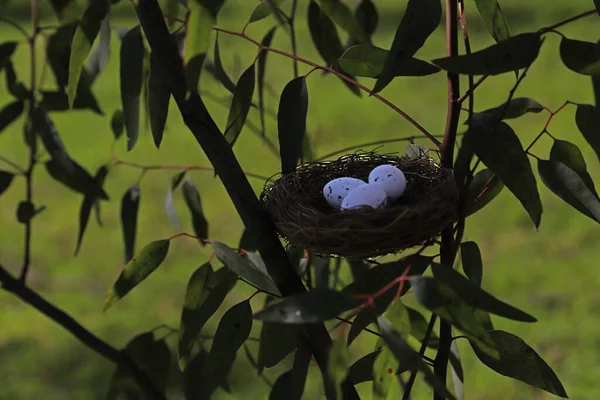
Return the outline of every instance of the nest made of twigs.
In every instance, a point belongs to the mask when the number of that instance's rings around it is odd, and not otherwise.
[[[261,195],[261,203],[272,219],[280,236],[293,245],[310,250],[322,255],[336,255],[353,259],[374,257],[394,253],[430,242],[439,236],[442,229],[456,218],[458,206],[458,190],[452,171],[439,166],[429,157],[413,158],[371,153],[345,155],[334,161],[308,163],[300,166],[293,172],[268,181]],[[353,177],[367,181],[372,168],[389,163],[404,171],[407,181],[406,189],[402,197],[383,208],[340,211],[330,206],[323,196],[323,188],[330,180],[341,177]]]

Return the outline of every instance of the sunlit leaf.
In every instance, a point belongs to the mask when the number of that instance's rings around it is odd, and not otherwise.
[[[237,83],[228,116],[224,135],[228,142],[233,146],[238,138],[244,125],[251,105],[255,84],[255,65],[253,64],[247,68],[241,76]]]
[[[135,184],[126,191],[122,198],[121,205],[121,212],[120,212],[125,252],[125,261],[126,263],[133,258],[135,249],[135,242],[137,230],[137,222],[139,210],[140,194],[140,188],[139,184]]]
[[[576,123],[579,130],[585,139],[592,148],[600,160],[600,135],[598,135],[598,126],[600,126],[600,111],[593,106],[585,104],[577,106],[576,117]]]
[[[496,175],[519,200],[530,216],[536,227],[540,226],[542,211],[542,206],[537,187],[536,180],[534,176],[528,159],[517,136],[510,126],[503,122],[498,121],[484,114],[475,114],[467,132],[465,138],[483,163]]]
[[[254,318],[265,321],[286,323],[291,324],[300,324],[321,322],[335,317],[343,312],[357,307],[361,304],[360,300],[355,299],[349,295],[331,290],[319,290],[286,297],[282,300],[270,305],[261,311],[255,314]]]
[[[357,45],[347,49],[339,59],[339,64],[344,71],[353,75],[374,78],[378,78],[382,71],[389,54],[389,51],[370,45]],[[436,66],[415,58],[411,57],[401,63],[393,65],[392,76],[424,76],[433,74],[441,70]]]
[[[199,193],[192,180],[188,178],[183,185],[182,190],[186,203],[191,214],[195,235],[202,239],[208,239],[208,223],[203,212]],[[204,241],[200,243],[204,245]]]
[[[222,365],[233,361],[238,350],[244,343],[250,334],[253,320],[250,302],[247,300],[232,306],[222,317],[215,333],[211,349],[207,356],[202,373],[205,376],[218,369]]]
[[[542,358],[528,345],[523,340],[512,334],[501,330],[495,330],[487,332],[499,351],[499,359],[491,357],[483,352],[471,341],[471,345],[475,353],[481,362],[499,374],[513,378],[556,395],[560,397],[567,398],[567,394],[561,382],[554,372]]]
[[[71,53],[69,67],[69,73],[67,90],[70,107],[73,106],[81,73],[84,68],[85,61],[100,30],[101,24],[109,9],[109,5],[107,0],[92,0],[84,12],[82,17],[76,29],[71,46]]]
[[[505,103],[497,107],[482,111],[481,114],[486,114],[496,119],[513,119],[524,115],[529,112],[534,113],[541,113],[544,109],[543,105],[532,99],[522,97],[524,98],[512,98],[508,104]]]
[[[269,5],[269,2],[263,0],[261,3],[256,6],[252,13],[248,22],[249,23],[255,22],[264,19],[272,13],[272,7],[279,7],[288,0],[271,0]]]
[[[387,346],[400,363],[410,370],[422,372],[425,380],[429,386],[433,388],[437,394],[447,399],[456,399],[448,390],[445,385],[424,362],[419,354],[411,348],[401,334],[394,330],[390,322],[384,318],[380,316],[378,323],[382,337]]]
[[[499,4],[497,0],[474,0],[479,13],[486,27],[496,42],[501,42],[508,39],[511,35],[507,22],[502,12]]]
[[[72,171],[65,171],[61,164],[60,164],[53,159],[45,163],[46,170],[54,179],[73,190],[82,194],[97,193],[97,198],[104,200],[108,200],[109,198],[103,188],[99,188],[95,180],[86,170],[73,160],[72,161]]]
[[[394,39],[392,43],[388,57],[373,89],[373,93],[381,92],[393,79],[398,68],[415,54],[424,44],[428,37],[432,34],[439,24],[441,19],[442,9],[440,0],[409,0],[406,9],[405,13],[396,31]]]
[[[285,87],[281,95],[278,112],[278,132],[282,173],[286,174],[294,171],[301,154],[302,143],[305,132],[308,107],[308,95],[305,76],[301,76],[290,81]]]
[[[370,39],[347,5],[342,2],[335,0],[318,0],[323,11],[330,17],[333,22],[345,31],[352,37],[357,39],[365,43],[370,43]]]
[[[588,187],[579,175],[560,161],[538,159],[538,169],[542,182],[554,193],[574,208],[595,221],[600,222],[600,202],[597,196]]]
[[[210,43],[210,38],[214,24],[216,23],[216,14],[211,14],[209,8],[205,5],[206,1],[198,0],[190,0],[188,3],[188,16],[186,28],[184,61],[187,89],[192,92],[197,90],[203,63],[207,53]]]
[[[169,248],[170,240],[159,240],[150,243],[143,247],[137,255],[132,258],[122,271],[106,297],[103,307],[103,311],[105,311],[122,298],[130,291],[150,275],[165,259]]]
[[[217,310],[222,303],[228,293],[236,283],[237,277],[226,268],[222,268],[215,273],[208,262],[195,271],[190,278],[187,286],[184,305],[181,317],[178,346],[179,362],[179,366],[181,370],[186,369],[192,349],[197,338],[202,329],[208,320]]]
[[[71,21],[77,17],[77,8],[75,4],[75,0],[49,0],[54,10],[60,21],[64,23]]]
[[[492,201],[501,192],[505,185],[488,169],[483,169],[476,173],[470,185],[468,190],[466,203],[467,211],[467,216],[474,214]]]
[[[464,373],[463,369],[458,345],[456,340],[453,340],[451,344],[450,350],[450,354],[449,358],[453,381],[454,388],[454,392],[458,400],[464,400]]]
[[[75,255],[77,255],[80,249],[89,218],[92,208],[95,204],[99,204],[98,199],[92,194],[86,194],[83,199],[79,214],[79,229],[76,247],[75,251]],[[108,168],[103,165],[97,171],[94,178],[98,186],[98,187],[102,187],[105,179],[108,173]]]
[[[0,133],[16,120],[24,111],[24,103],[22,100],[18,100],[10,103],[0,110]]]
[[[591,42],[569,39],[563,36],[560,46],[560,55],[563,62],[567,68],[577,73],[585,75],[600,75],[600,46]]]
[[[343,399],[342,390],[342,384],[348,374],[349,364],[347,346],[344,336],[341,336],[334,340],[329,349],[327,363],[327,377],[335,391],[336,399],[339,400]]]
[[[232,249],[223,243],[216,241],[212,241],[211,244],[215,252],[216,257],[229,269],[236,274],[260,288],[276,295],[281,295],[277,287],[271,278],[255,265],[239,255]]]
[[[4,193],[8,188],[12,182],[13,178],[14,178],[14,174],[11,173],[3,170],[0,170],[0,194]]]
[[[409,315],[411,331],[411,335],[420,342],[424,341],[427,335],[429,323],[421,313],[416,310],[409,307],[406,307]],[[427,347],[435,349],[438,348],[439,343],[439,339],[435,332],[431,331],[429,335],[427,343]]]
[[[171,90],[168,77],[164,73],[161,67],[159,56],[153,52],[150,56],[150,63],[148,79],[148,108],[151,130],[155,146],[159,148],[162,141],[164,131],[167,119]]]
[[[261,124],[261,133],[263,136],[266,134],[265,129],[265,107],[264,98],[265,74],[266,62],[269,51],[262,51],[258,57],[257,64],[257,84],[259,107],[260,118]],[[265,35],[261,41],[261,45],[268,47],[270,46],[276,30],[276,27],[269,30]]]
[[[476,242],[472,241],[462,242],[460,246],[462,267],[467,277],[475,284],[481,286],[483,271],[483,265],[481,253]]]
[[[120,55],[120,88],[122,107],[125,119],[125,129],[128,139],[127,146],[127,150],[131,152],[137,141],[139,133],[140,107],[140,99],[143,81],[143,75],[142,73],[145,54],[140,25],[137,25],[126,33],[121,42]]]
[[[470,54],[460,55],[437,59],[432,61],[437,66],[447,71],[461,74],[474,75],[496,75],[521,69],[530,65],[537,58],[542,43],[540,33],[524,33],[512,37],[504,41],[481,50]]]
[[[480,288],[478,283],[473,282],[452,268],[441,264],[433,263],[431,268],[435,277],[436,281],[449,287],[457,294],[460,299],[471,306],[488,312],[494,314],[518,321],[527,322],[534,322],[537,320],[530,315],[512,306],[499,300],[487,292]]]

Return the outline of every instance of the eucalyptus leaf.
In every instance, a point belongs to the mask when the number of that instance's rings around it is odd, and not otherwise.
[[[497,0],[475,0],[475,3],[482,20],[484,24],[496,42],[501,42],[508,39],[511,35],[509,27]]]
[[[122,198],[121,205],[121,221],[125,251],[125,262],[127,263],[133,258],[135,249],[135,242],[137,230],[137,222],[139,210],[140,196],[140,188],[139,184],[135,184],[126,191]]]
[[[125,129],[128,140],[127,145],[127,150],[131,152],[137,141],[139,133],[140,107],[140,99],[143,81],[143,76],[142,72],[145,53],[140,25],[137,25],[126,33],[121,42],[120,55],[120,89],[122,105],[125,122]]]
[[[281,95],[277,117],[278,119],[278,132],[282,173],[286,174],[294,171],[301,154],[302,143],[306,127],[306,119],[308,108],[308,95],[305,76],[301,76],[290,81],[285,87]]]
[[[233,146],[237,140],[244,126],[252,101],[255,85],[255,64],[251,64],[243,73],[237,83],[228,116],[224,135],[228,142]]]

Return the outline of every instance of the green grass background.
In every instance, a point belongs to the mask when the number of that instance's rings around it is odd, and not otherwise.
[[[596,369],[600,362],[600,325],[598,318],[600,276],[596,261],[600,252],[597,226],[562,202],[539,183],[545,211],[538,232],[516,199],[506,189],[491,205],[468,220],[465,240],[476,240],[484,255],[484,288],[504,300],[535,315],[539,321],[533,324],[515,323],[494,317],[496,327],[514,332],[534,347],[558,374],[572,399],[597,399],[600,395]],[[177,328],[186,284],[191,273],[209,257],[211,251],[184,237],[173,242],[165,264],[106,314],[101,313],[103,298],[122,266],[123,248],[119,222],[119,203],[124,191],[138,180],[140,171],[126,166],[112,168],[105,184],[112,201],[102,203],[103,229],[91,220],[79,256],[73,256],[78,226],[78,212],[82,198],[50,179],[42,166],[35,171],[34,201],[48,208],[34,219],[32,264],[29,285],[116,348],[124,346],[130,338],[163,323]],[[101,399],[114,366],[78,342],[61,328],[8,293],[0,292],[0,399]],[[308,78],[309,108],[307,125],[316,156],[348,146],[383,139],[419,135],[415,128],[374,98],[356,98],[337,78],[316,72]],[[118,71],[119,40],[113,33],[110,63],[93,88],[106,115],[102,117],[83,110],[51,115],[70,153],[91,172],[109,160],[112,138],[109,125],[110,114],[120,106]],[[593,103],[590,80],[566,70],[558,55],[559,36],[550,34],[537,60],[516,95],[531,97],[554,110],[566,100]],[[161,151],[154,149],[148,128],[143,131],[135,150],[127,154],[123,138],[117,144],[116,154],[126,161],[165,165],[210,165],[172,103]],[[444,73],[425,78],[398,78],[381,93],[434,133],[443,133],[447,98]],[[549,399],[553,396],[496,374],[479,363],[464,340],[459,340],[465,369],[466,399]],[[194,172],[191,176],[198,187],[210,226],[210,238],[236,246],[243,226],[219,180],[209,172]],[[503,0],[501,4],[514,33],[535,30],[594,7],[592,0],[530,1]],[[176,234],[162,208],[172,171],[149,171],[141,182],[141,203],[137,246]],[[15,208],[24,195],[24,179],[16,179],[10,189],[0,197],[0,261],[16,274],[22,262],[23,228],[15,219]],[[278,159],[246,128],[234,148],[245,171],[270,176],[278,171]],[[232,395],[219,390],[214,398],[267,399],[268,386],[254,375],[241,352],[230,378]],[[219,35],[223,64],[235,82],[254,57],[256,48],[242,39]],[[554,136],[580,145],[593,178],[600,174],[597,158],[583,140],[574,123],[574,107],[568,107],[554,119],[549,129]],[[278,96],[286,82],[293,78],[291,60],[275,54],[268,55],[267,78],[274,92],[266,97],[269,110],[276,111]],[[476,92],[476,111],[504,102],[515,77],[508,74],[487,80]],[[376,1],[380,14],[380,24],[374,44],[388,49],[403,11],[394,0]],[[0,134],[0,154],[24,166],[26,158],[21,119]],[[240,31],[257,1],[228,0],[220,15],[218,26]],[[29,81],[29,57],[26,44],[14,29],[0,23],[0,40],[22,40],[14,59],[20,80]],[[298,18],[299,56],[321,63],[306,28],[307,1],[301,1]],[[548,114],[531,114],[510,123],[526,146],[542,128]],[[569,37],[597,41],[600,31],[597,15],[559,29]],[[492,44],[471,1],[467,1],[470,32],[475,50]],[[430,60],[445,55],[444,34],[441,25],[417,56]],[[112,27],[135,25],[131,4],[123,2],[114,8]],[[24,4],[20,1],[0,6],[0,16],[17,19],[29,29]],[[364,335],[349,348],[352,360],[372,350],[374,339]],[[206,103],[221,129],[226,122],[228,106],[207,98]],[[316,367],[311,368],[305,399],[322,397]],[[205,74],[201,81],[202,90],[222,99],[228,94]],[[253,292],[240,283],[224,304],[221,311]],[[185,231],[192,232],[190,217],[178,192],[175,201]],[[246,33],[259,40],[274,22],[270,19],[251,26]],[[544,137],[534,149],[535,155],[546,158],[552,141]],[[264,372],[271,381],[292,365],[289,357],[281,366]],[[289,51],[289,39],[278,31],[272,46]],[[56,24],[52,11],[44,3],[42,15],[43,25]],[[419,381],[414,399],[430,398],[430,391]],[[404,152],[405,143],[384,146],[380,151]],[[276,141],[276,126],[273,118],[268,119],[268,136]],[[358,385],[361,395],[370,399],[371,383]],[[0,106],[11,101],[5,88],[0,85]],[[204,333],[211,334],[219,320],[214,317]],[[51,89],[53,80],[48,70],[43,85]],[[253,179],[252,183],[258,194],[263,182]],[[258,114],[252,110],[249,119],[258,125]],[[252,301],[255,312],[261,308],[261,301]],[[375,81],[365,79],[361,81],[370,87]],[[256,323],[251,336],[260,334]],[[350,279],[345,267],[342,279]],[[310,68],[301,64],[301,74]]]

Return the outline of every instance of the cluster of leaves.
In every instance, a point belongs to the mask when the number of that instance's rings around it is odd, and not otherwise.
[[[187,398],[208,398],[219,386],[227,390],[227,377],[241,347],[258,373],[281,364],[294,351],[293,365],[274,382],[270,398],[301,398],[312,353],[300,334],[302,325],[334,320],[347,313],[353,320],[348,336],[339,336],[330,347],[326,381],[340,397],[344,380],[356,384],[372,380],[374,398],[386,398],[393,381],[405,373],[423,373],[426,381],[438,394],[447,398],[462,397],[462,373],[454,342],[451,362],[456,378],[454,395],[433,372],[424,353],[427,348],[435,351],[440,344],[423,312],[405,305],[402,298],[411,288],[422,309],[446,321],[466,339],[481,362],[493,370],[565,398],[566,391],[552,370],[529,345],[511,333],[494,329],[491,314],[522,322],[535,322],[532,316],[502,301],[482,289],[483,264],[476,242],[459,243],[463,274],[424,255],[416,254],[372,267],[364,262],[348,262],[355,281],[343,287],[337,279],[341,260],[324,258],[291,246],[287,251],[299,275],[315,286],[314,290],[284,299],[257,252],[251,236],[244,232],[238,251],[216,241],[209,242],[222,267],[215,269],[211,260],[199,267],[189,278],[178,331],[177,358],[185,376],[183,390]],[[397,77],[427,76],[441,71],[472,76],[489,76],[517,72],[517,81],[505,103],[488,110],[470,113],[464,138],[454,166],[465,203],[462,209],[463,219],[484,207],[506,186],[522,204],[537,228],[541,222],[542,205],[530,159],[535,157],[542,182],[559,197],[589,218],[600,222],[600,201],[580,150],[572,143],[555,138],[548,159],[541,159],[523,147],[517,134],[506,121],[546,109],[532,98],[514,98],[514,92],[537,57],[547,30],[512,35],[497,1],[475,0],[478,11],[496,43],[473,53],[424,61],[414,56],[440,24],[442,9],[440,0],[409,0],[389,50],[373,45],[373,37],[378,25],[378,11],[371,0],[362,0],[354,12],[343,1],[310,0],[307,7],[308,25],[313,43],[330,71],[354,94],[361,96],[355,80],[364,78],[375,79],[371,93],[381,92]],[[44,166],[56,181],[83,195],[76,252],[80,246],[93,209],[100,223],[100,201],[110,199],[102,187],[112,164],[102,165],[93,176],[70,156],[50,115],[74,109],[103,113],[93,94],[92,85],[108,62],[111,33],[109,18],[111,4],[104,0],[92,0],[79,20],[68,18],[64,4],[52,2],[62,23],[47,39],[46,56],[59,89],[53,91],[35,90],[18,80],[11,58],[18,45],[15,41],[0,44],[0,65],[13,100],[0,111],[0,132],[27,110],[26,143],[34,155],[38,136],[50,158]],[[296,0],[290,17],[282,9],[286,0],[265,0],[256,7],[247,23],[273,17],[275,24],[261,40],[257,58],[234,83],[222,65],[217,37],[212,59],[207,55],[222,0],[196,0],[185,4],[172,0],[166,5],[171,15],[186,7],[185,31],[171,35],[179,45],[188,91],[197,91],[202,71],[209,71],[233,97],[223,134],[232,147],[239,138],[251,108],[259,109],[261,121],[261,137],[265,135],[264,91],[267,56],[276,30],[283,30],[295,44],[294,19]],[[110,124],[116,140],[126,133],[128,151],[133,150],[138,140],[143,106],[157,149],[162,143],[172,88],[157,56],[149,50],[140,25],[116,31],[121,41],[119,57],[121,108],[113,112]],[[137,252],[135,243],[141,191],[139,181],[127,190],[120,201],[126,265],[107,295],[104,311],[113,306],[154,272],[166,260],[172,238],[154,241]],[[282,89],[277,116],[279,151],[282,173],[292,172],[305,153],[308,94],[305,76],[296,76]],[[124,350],[164,391],[168,381],[169,347],[151,331],[133,338]],[[208,239],[208,222],[202,210],[200,193],[183,170],[172,177],[164,202],[165,210],[178,232],[182,227],[172,198],[181,185],[197,239]],[[576,73],[591,76],[597,100],[600,96],[600,53],[595,43],[562,38],[559,54],[565,65]],[[248,298],[229,308],[221,318],[209,351],[203,347],[202,331],[240,279],[255,287],[265,298],[265,307],[255,313]],[[600,121],[599,105],[579,104],[574,120],[580,131],[600,158],[600,144],[595,131]],[[350,365],[347,348],[361,334],[375,334],[380,338],[374,350]],[[136,398],[139,389],[124,370],[116,369],[108,394],[114,398],[121,392]],[[28,202],[18,205],[18,221],[26,223],[41,209]],[[253,324],[261,323],[257,357],[253,353],[248,341]],[[0,193],[8,188],[15,174],[0,170]],[[348,34],[347,44],[342,44],[338,29]],[[257,91],[258,105],[252,102]]]

